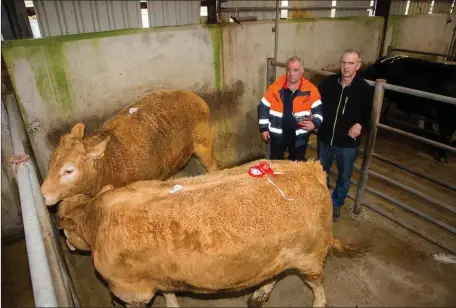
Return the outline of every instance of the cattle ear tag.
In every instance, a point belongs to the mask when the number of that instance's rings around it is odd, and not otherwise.
[[[109,135],[108,137],[98,144],[96,145],[91,149],[89,151],[88,155],[94,159],[99,159],[103,157],[107,146],[111,138]]]

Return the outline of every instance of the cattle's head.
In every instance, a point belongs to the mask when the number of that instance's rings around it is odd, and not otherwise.
[[[78,123],[72,129],[70,133],[62,137],[57,147],[50,156],[48,167],[48,174],[41,188],[41,191],[45,199],[46,205],[50,206],[67,197],[82,193],[92,195],[100,189],[98,182],[97,171],[95,167],[96,161],[102,157],[110,140],[110,136],[89,148],[83,144],[82,140],[84,133],[84,124]]]
[[[82,218],[82,211],[84,211],[84,206],[90,201],[90,197],[86,195],[79,194],[65,199],[63,199],[58,208],[57,215],[57,223],[59,227],[63,229],[67,240],[67,244],[71,250],[78,249],[84,251],[89,251],[91,250],[90,246],[84,238],[78,233],[77,228],[77,223],[86,223],[78,220]]]

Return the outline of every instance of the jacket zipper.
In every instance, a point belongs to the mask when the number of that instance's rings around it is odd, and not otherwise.
[[[348,99],[348,95],[345,100],[345,102],[342,114],[343,116],[344,114],[347,103]]]
[[[344,88],[343,88],[339,99],[338,106],[336,112],[335,119],[333,127],[333,131],[330,145],[332,146],[333,142],[335,129],[337,121],[339,108],[340,106],[341,101],[343,94]]]

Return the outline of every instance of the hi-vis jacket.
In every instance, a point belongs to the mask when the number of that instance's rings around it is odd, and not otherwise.
[[[271,138],[281,141],[283,132],[282,127],[283,109],[283,92],[286,85],[286,75],[283,75],[269,87],[261,100],[259,107],[259,124],[260,132],[269,131]],[[293,100],[293,113],[297,116],[303,116],[312,114],[312,120],[317,130],[323,121],[323,108],[318,89],[310,82],[302,76],[300,86],[297,90],[298,92]],[[298,125],[295,132],[296,136],[295,146],[298,147],[307,143],[310,134],[307,130],[303,129]]]

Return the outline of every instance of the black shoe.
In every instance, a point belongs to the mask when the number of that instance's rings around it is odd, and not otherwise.
[[[333,222],[337,220],[340,216],[340,207],[333,207]]]

